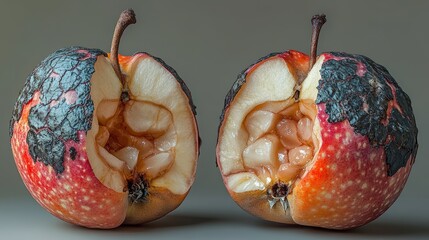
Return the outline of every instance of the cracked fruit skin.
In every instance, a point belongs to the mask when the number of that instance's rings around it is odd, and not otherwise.
[[[308,69],[309,56],[292,50],[286,52],[270,54],[249,67],[240,75],[227,95],[221,118],[217,147],[217,160],[225,185],[233,199],[241,208],[254,215],[270,221],[335,229],[346,229],[358,227],[375,219],[388,209],[398,197],[406,182],[417,153],[417,129],[409,97],[405,94],[385,68],[364,56],[336,52],[324,53],[318,56],[313,67]],[[298,99],[293,99],[298,79],[303,79]]]
[[[11,146],[18,170],[27,188],[36,201],[53,215],[67,222],[91,228],[115,228],[123,223],[138,224],[154,220],[163,216],[178,207],[187,194],[194,178],[199,149],[199,141],[194,107],[189,90],[174,70],[168,66],[161,60],[146,53],[138,53],[132,56],[119,56],[119,62],[128,87],[129,101],[120,101],[123,87],[114,71],[107,55],[102,50],[72,47],[59,50],[46,57],[28,78],[18,97],[10,124]]]

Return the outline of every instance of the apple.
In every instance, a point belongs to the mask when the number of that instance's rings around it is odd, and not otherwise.
[[[375,219],[388,209],[398,197],[406,182],[417,153],[417,129],[410,99],[384,67],[364,56],[339,52],[330,52],[317,55],[317,43],[320,30],[326,19],[324,15],[317,15],[312,18],[313,30],[311,56],[294,50],[271,54],[262,58],[241,73],[226,97],[220,124],[216,154],[223,181],[231,196],[240,207],[254,215],[270,221],[335,229],[348,229],[363,225]]]
[[[199,150],[199,139],[194,107],[189,89],[175,71],[161,60],[146,53],[137,53],[131,56],[118,55],[119,40],[125,28],[136,22],[133,10],[127,10],[122,13],[115,30],[110,55],[101,50],[78,47],[70,47],[59,50],[46,57],[27,79],[15,105],[10,125],[11,146],[17,167],[24,183],[35,200],[53,215],[67,222],[91,228],[113,228],[123,224],[139,224],[158,219],[179,206],[187,194],[193,182]]]

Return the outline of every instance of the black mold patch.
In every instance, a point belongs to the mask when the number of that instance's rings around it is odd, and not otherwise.
[[[149,193],[148,192],[149,185],[147,181],[145,180],[144,175],[140,175],[135,178],[136,179],[128,180],[128,198],[130,203],[140,203],[145,202]]]
[[[72,146],[69,150],[70,156],[72,160],[75,160],[77,155],[77,152],[75,148],[73,147]]]
[[[386,162],[388,166],[388,175],[392,177],[400,168],[405,166],[410,156],[415,157],[418,148],[417,137],[417,128],[410,100],[407,94],[403,92],[394,79],[384,67],[374,62],[365,56],[342,53],[330,53],[336,58],[328,60],[324,62],[320,71],[321,77],[318,88],[317,104],[322,103],[326,103],[326,112],[329,116],[328,121],[332,123],[339,122],[347,119],[355,132],[368,137],[372,147],[383,147],[386,154]],[[389,117],[388,112],[388,103],[395,98],[401,112],[393,107]],[[360,77],[357,73],[359,63],[366,67],[366,71],[361,71]]]
[[[100,50],[77,47],[71,47],[58,50],[50,55],[44,60],[40,64],[27,79],[25,84],[18,97],[10,123],[9,132],[10,137],[12,137],[14,123],[20,120],[23,106],[29,102],[37,91],[40,92],[40,103],[32,107],[29,114],[28,121],[30,128],[26,140],[29,148],[29,152],[34,161],[39,161],[52,166],[58,175],[64,171],[63,160],[64,162],[65,147],[64,143],[69,140],[78,141],[78,137],[77,132],[81,130],[86,131],[90,129],[92,122],[92,115],[94,108],[90,95],[90,80],[95,70],[94,66],[97,56],[106,54]],[[66,101],[65,94],[69,92],[76,96],[76,101],[72,103]],[[75,150],[70,149],[71,158],[76,157],[76,149],[72,148]]]

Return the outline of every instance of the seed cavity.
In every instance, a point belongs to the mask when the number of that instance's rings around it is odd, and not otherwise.
[[[282,144],[287,150],[292,149],[297,147],[301,145],[301,143],[298,137],[297,122],[293,120],[289,119],[282,119],[276,126],[276,130]]]
[[[146,194],[148,182],[160,177],[167,173],[174,163],[175,155],[175,149],[177,141],[177,134],[173,122],[172,115],[166,108],[149,102],[133,100],[124,101],[103,100],[99,104],[97,110],[97,118],[99,126],[95,139],[97,146],[97,152],[100,159],[109,169],[117,172],[123,176],[124,181],[128,182],[127,186],[132,202],[140,201]],[[103,178],[101,181],[109,181]]]
[[[314,156],[317,139],[313,134],[314,121],[316,114],[316,106],[313,102],[302,100],[297,102],[284,101],[284,103],[280,102],[266,103],[256,107],[248,114],[243,122],[243,129],[248,133],[247,144],[242,153],[242,161],[246,174],[242,173],[234,173],[228,178],[230,189],[236,192],[241,192],[255,190],[266,190],[271,208],[279,201],[286,211],[288,205],[287,200],[287,196],[291,191],[295,183],[303,173],[306,166],[310,163]]]
[[[309,141],[311,139],[312,129],[312,122],[309,118],[305,117],[301,119],[300,119],[297,124],[298,132],[300,138],[305,141]]]

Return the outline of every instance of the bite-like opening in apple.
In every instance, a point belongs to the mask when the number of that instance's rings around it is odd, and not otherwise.
[[[171,114],[168,110],[161,106],[148,102],[134,100],[130,100],[124,103],[118,101],[104,100],[99,104],[97,115],[99,126],[99,130],[96,136],[96,142],[98,147],[98,151],[100,158],[113,169],[122,172],[128,182],[134,182],[137,176],[143,176],[144,180],[149,182],[153,179],[161,176],[169,170],[174,160],[175,149],[177,137]],[[113,116],[107,116],[113,112]]]
[[[302,85],[297,85],[297,81],[293,68],[282,58],[291,56],[285,56],[269,58],[245,74],[246,80],[224,114],[227,115],[221,127],[218,148],[218,159],[225,182],[230,193],[239,197],[248,194],[256,194],[267,200],[271,209],[279,201],[285,211],[289,211],[288,201],[293,195],[294,188],[313,165],[321,144],[320,129],[314,95],[316,91],[317,81],[321,62],[324,59],[319,59],[304,79]],[[301,91],[297,93],[297,86]]]
[[[112,155],[125,164],[130,173],[137,171],[145,174],[150,179],[156,178],[164,172],[170,166],[177,138],[175,128],[172,122],[171,113],[161,106],[146,102],[131,100],[124,104],[120,104],[116,101],[111,101],[107,100],[100,103],[100,111],[96,113],[99,121],[99,131],[96,137],[97,145]],[[106,109],[114,107],[118,105],[118,109],[112,117],[106,119],[104,115]]]
[[[256,175],[256,178],[243,178],[240,184],[234,181],[230,182],[233,191],[240,192],[255,190],[255,186],[261,185],[266,189],[268,194],[275,198],[284,197],[289,193],[295,181],[299,179],[307,165],[311,162],[318,146],[317,137],[313,132],[313,124],[316,114],[316,109],[314,101],[306,100],[295,101],[292,99],[289,100],[276,102],[267,102],[256,107],[250,111],[245,118],[243,126],[248,135],[246,145],[242,153],[242,159],[244,167],[244,172],[238,174],[248,173]]]
[[[174,193],[183,194],[189,189],[190,180],[194,171],[196,153],[194,125],[192,112],[188,105],[188,101],[176,80],[164,67],[152,58],[140,57],[141,61],[135,62],[127,77],[129,99],[121,99],[124,89],[111,67],[108,59],[100,57],[95,65],[95,72],[91,80],[92,86],[91,96],[94,103],[94,113],[92,127],[88,134],[87,146],[88,158],[96,176],[104,185],[118,192],[127,192],[131,202],[142,201],[151,187],[163,187]],[[141,84],[148,84],[151,89]],[[176,163],[179,158],[180,164]],[[165,97],[158,97],[165,94]],[[178,129],[178,125],[183,126]],[[140,192],[132,192],[136,190]]]

